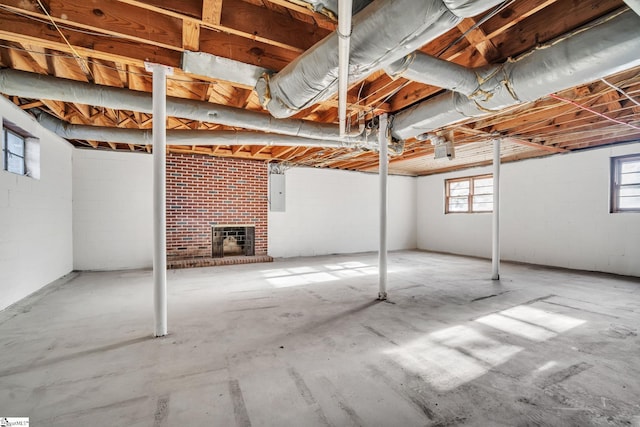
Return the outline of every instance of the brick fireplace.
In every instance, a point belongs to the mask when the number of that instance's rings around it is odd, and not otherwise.
[[[214,235],[216,227],[228,227],[232,232],[227,237],[227,247],[231,243],[239,246],[238,239],[243,239],[241,247],[245,248],[245,237],[239,236],[240,228],[251,227],[251,234],[254,257],[263,261],[267,254],[268,176],[268,167],[263,161],[212,157],[203,155],[171,153],[167,155],[167,253],[169,265],[175,267],[203,265],[202,259],[220,258],[214,255],[214,251],[219,244]],[[224,255],[236,258],[242,257],[250,258],[245,252]],[[202,260],[196,263],[175,262],[186,260]],[[237,262],[250,262],[249,258]],[[210,265],[221,263],[216,261]]]

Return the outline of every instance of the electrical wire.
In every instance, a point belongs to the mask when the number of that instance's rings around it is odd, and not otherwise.
[[[37,1],[41,8],[50,20],[52,25],[54,26],[64,41],[71,50],[74,55],[75,59],[77,60],[81,67],[84,72],[90,75],[93,80],[94,77],[85,59],[81,57],[74,47],[72,46],[55,21],[51,16],[43,4],[41,0],[37,0]]]
[[[592,113],[612,122],[616,123],[630,127],[634,129],[640,130],[640,126],[632,125],[631,123],[627,123],[608,116],[597,111],[589,107],[583,105],[571,100],[554,94],[550,94],[549,96],[554,99],[573,105],[581,109]]]
[[[510,5],[516,1],[514,0],[505,0],[504,2],[487,14],[485,15],[467,30],[460,36],[439,52],[435,57],[439,57],[451,48],[459,43],[466,38],[467,35],[472,31],[476,29],[490,19]]]
[[[614,89],[636,105],[640,106],[640,102],[637,101],[633,98],[626,92],[625,91],[609,82],[604,78],[602,78],[601,81],[610,87]]]

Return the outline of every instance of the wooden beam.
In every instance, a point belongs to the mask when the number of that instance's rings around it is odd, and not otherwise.
[[[275,12],[268,9],[239,0],[225,0],[220,13],[219,24],[207,22],[200,12],[200,19],[170,10],[180,8],[182,2],[175,2],[170,6],[166,4],[165,8],[154,5],[158,1],[120,0],[113,0],[139,8],[143,11],[138,13],[138,19],[142,19],[144,15],[144,10],[165,15],[174,19],[195,20],[203,27],[228,34],[238,36],[249,41],[253,40],[270,45],[301,52],[307,49],[318,41],[327,36],[331,31],[320,27],[296,20],[290,16]],[[205,0],[202,10],[208,6],[207,13],[211,12],[207,17],[215,21],[217,11],[212,7],[217,3],[222,4],[222,0]],[[279,25],[272,25],[275,21]],[[212,2],[209,6],[206,2]]]
[[[21,44],[22,48],[24,49],[26,54],[37,64],[37,67],[34,67],[35,70],[44,74],[48,74],[50,71],[46,53],[45,49],[39,46],[28,44]]]
[[[134,41],[117,38],[112,38],[68,31],[67,38],[78,54],[84,57],[100,58],[105,60],[143,67],[145,61],[155,62],[179,68],[181,63],[181,52],[170,50]],[[71,54],[69,46],[60,38],[60,34],[45,23],[37,22],[26,17],[17,15],[4,9],[0,9],[0,21],[2,25],[0,29],[0,39],[33,45]]]
[[[224,57],[248,64],[259,66],[275,71],[279,71],[294,59],[298,57],[302,51],[269,44],[258,38],[251,40],[232,34],[206,28],[201,28],[200,41],[200,51]]]
[[[203,0],[202,9],[202,20],[205,22],[216,26],[220,25],[222,12],[222,8],[223,0]]]
[[[311,7],[305,7],[297,4],[288,0],[269,0],[271,3],[279,5],[296,12],[302,14],[307,15],[312,17],[317,25],[322,28],[332,31],[337,28],[337,22],[336,22],[328,17],[312,10]]]
[[[297,147],[296,149],[289,153],[289,155],[281,157],[285,161],[286,161],[290,160],[299,155],[303,154],[309,150],[309,147]]]
[[[297,20],[290,16],[240,0],[225,0],[221,15],[220,22],[223,28],[236,30],[244,34],[251,34],[254,39],[267,43],[289,48],[297,49],[301,52],[309,48],[330,34],[330,31]]]
[[[120,87],[128,87],[129,81],[129,74],[127,69],[127,65],[126,64],[116,63],[118,62],[114,63],[114,64],[117,70],[119,76],[121,80],[122,86]]]
[[[116,87],[124,87],[119,70],[115,63],[98,59],[93,59],[90,65],[92,72],[94,82],[98,84]]]
[[[279,158],[285,154],[290,152],[291,151],[296,149],[298,147],[292,146],[287,146],[283,147],[273,147],[271,151],[271,155],[275,158]]]
[[[258,154],[265,150],[268,147],[265,145],[263,146],[251,146],[250,149],[251,156],[254,157]]]
[[[239,152],[234,155],[229,147],[216,146],[220,149],[216,150],[208,150],[201,146],[197,146],[198,150],[194,152],[190,147],[178,146],[168,146],[168,151],[172,153],[184,153],[191,154],[195,153],[200,154],[204,154],[216,157],[226,157],[243,158],[256,160],[271,160],[271,157],[267,154],[259,154],[255,157],[252,157],[250,153],[246,151]]]
[[[101,9],[92,7],[91,3],[74,0],[67,1],[57,0],[51,0],[50,15],[46,15],[38,10],[33,10],[25,7],[26,3],[19,0],[4,0],[7,13],[11,11],[26,16],[31,16],[45,23],[52,20],[57,24],[65,27],[65,35],[68,39],[72,35],[91,32],[104,34],[98,36],[108,40],[126,39],[137,42],[177,50],[181,47],[181,32],[172,27],[180,28],[181,21],[175,18],[173,24],[163,31],[161,25],[169,25],[161,14],[151,17],[142,16],[128,6],[128,10],[123,11],[121,7],[113,7],[114,0],[105,0],[108,4],[101,5]],[[134,19],[143,19],[146,24],[153,22],[159,24],[146,32],[143,28],[140,32],[140,26]],[[52,31],[61,39],[60,35],[52,25],[46,23]],[[104,20],[106,7],[110,7],[108,18]],[[127,13],[132,15],[127,17]],[[33,23],[37,21],[29,20]]]
[[[45,106],[58,118],[62,120],[66,120],[66,115],[65,104],[61,102],[49,100],[45,100],[43,99],[42,101]]]
[[[568,151],[558,147],[547,145],[524,139],[521,137],[495,135],[491,133],[484,132],[480,130],[472,128],[468,126],[459,126],[457,130],[464,133],[468,133],[474,135],[478,135],[485,138],[488,141],[492,140],[496,138],[501,138],[507,141],[521,145],[527,146],[550,152],[555,153],[560,153]]]
[[[195,51],[199,51],[200,26],[197,22],[190,20],[184,20],[182,30],[182,47],[184,50]]]
[[[7,50],[8,57],[12,68],[24,71],[31,72],[35,72],[41,74],[47,74],[47,68],[43,68],[30,54],[21,50],[21,46],[16,43],[14,48]]]
[[[36,101],[28,103],[19,105],[20,108],[24,110],[30,109],[32,108],[36,108],[44,105],[45,104],[41,101]]]
[[[587,0],[573,3],[568,10],[566,1],[557,1],[545,7],[543,13],[534,13],[521,21],[498,34],[492,35],[492,28],[487,21],[483,27],[495,45],[500,46],[501,54],[506,57],[515,56],[530,50],[539,44],[544,43],[590,22],[596,17],[602,16],[619,8],[623,3],[619,0]]]
[[[512,137],[506,136],[508,137],[504,137],[505,141],[512,142],[517,144],[534,148],[553,153],[561,153],[569,151],[559,147],[542,144],[527,140],[522,138]]]
[[[484,30],[487,34],[487,38],[491,39],[497,35],[516,25],[530,16],[559,1],[560,0],[522,0],[514,3],[505,9],[499,14],[482,25]]]
[[[473,28],[477,25],[477,21],[472,18],[464,18],[457,26],[460,31],[464,34],[466,39],[473,45],[483,58],[483,62],[474,64],[473,66],[480,66],[490,64],[500,58],[500,54],[497,48],[486,35],[480,27]]]
[[[86,74],[82,69],[76,58],[65,56],[51,56],[51,62],[53,66],[54,75],[57,77],[85,82],[89,81]]]

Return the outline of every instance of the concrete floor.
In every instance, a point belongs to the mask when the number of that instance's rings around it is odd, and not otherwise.
[[[29,416],[33,426],[444,426],[455,425],[482,426],[640,426],[640,281],[636,279],[504,263],[501,282],[490,281],[490,261],[407,250],[390,254],[390,302],[377,302],[376,254],[302,258],[258,264],[169,271],[169,336],[158,339],[151,338],[153,324],[151,271],[81,273],[65,283],[54,285],[0,313],[0,416]]]

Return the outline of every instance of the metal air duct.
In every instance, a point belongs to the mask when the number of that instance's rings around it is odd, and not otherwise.
[[[460,22],[463,18],[473,16],[502,2],[502,0],[400,0],[379,0],[372,3],[354,17],[350,43],[351,47],[349,74],[349,82],[355,82],[401,58],[451,29]],[[305,108],[329,98],[335,94],[338,82],[338,33],[334,32],[301,55],[278,73],[272,76],[264,76],[255,87],[262,103],[274,117],[288,117]]]
[[[188,146],[219,145],[237,146],[242,145],[273,146],[298,146],[321,147],[343,147],[342,143],[335,141],[324,141],[292,136],[241,131],[177,130],[167,130],[167,144]],[[69,124],[59,120],[45,113],[39,113],[36,118],[42,126],[59,136],[66,139],[75,139],[144,145],[153,145],[152,132],[148,130],[103,127]]]
[[[385,67],[384,71],[393,78],[402,77],[417,82],[455,91],[470,96],[478,87],[478,80],[475,71],[454,63],[430,56],[418,51],[417,51]]]
[[[0,70],[0,93],[34,99],[45,99],[148,113],[152,113],[152,97],[150,93],[134,91],[126,89],[92,84],[9,69]],[[167,97],[167,115],[171,116],[253,130],[305,138],[343,142],[345,144],[366,144],[366,137],[362,135],[355,137],[340,137],[338,127],[332,124],[324,124],[296,119],[277,120],[267,114],[199,101]]]
[[[552,93],[590,82],[621,71],[640,65],[640,17],[630,10],[609,16],[591,28],[576,31],[569,37],[549,43],[514,61],[472,71],[479,76],[477,86],[470,95],[467,84],[463,85],[465,93],[449,92],[442,94],[395,115],[393,133],[394,138],[404,140],[471,117],[479,117],[515,105],[536,100]],[[428,82],[427,75],[422,81]]]

